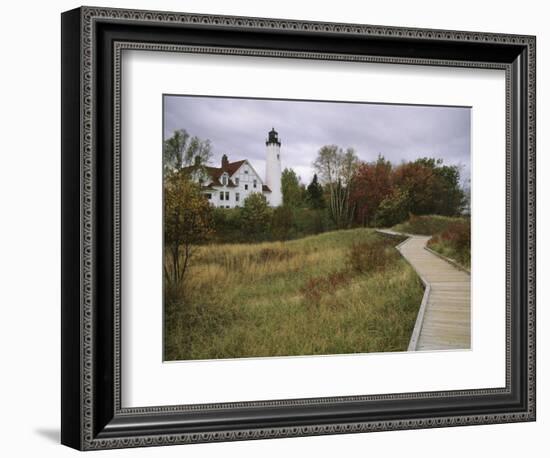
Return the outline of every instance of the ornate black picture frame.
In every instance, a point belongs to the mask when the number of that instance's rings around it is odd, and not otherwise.
[[[237,17],[82,7],[62,14],[62,444],[82,450],[285,437],[528,421],[535,419],[535,37],[528,36]],[[506,71],[507,212],[506,217],[506,387],[490,389],[264,401],[135,408],[121,407],[120,290],[120,57],[122,49],[284,57],[475,68],[498,68]]]

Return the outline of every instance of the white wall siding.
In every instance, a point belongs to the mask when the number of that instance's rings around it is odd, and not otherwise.
[[[263,192],[263,188],[264,182],[247,160],[241,166],[230,178],[235,187],[223,186],[217,186],[212,190],[204,190],[204,194],[211,194],[209,201],[213,206],[223,208],[228,208],[242,207],[246,198],[253,193],[261,193],[266,196],[268,203],[273,206],[280,205],[280,202],[275,204],[272,200],[272,193],[267,192]],[[202,176],[203,184],[208,185],[212,183],[211,177],[206,177]],[[199,179],[198,174],[194,174],[193,177],[197,183]],[[280,194],[280,165],[279,167],[279,192]],[[221,199],[221,192],[224,192],[224,200]],[[236,200],[236,193],[239,193],[239,201]],[[229,193],[229,199],[226,199],[226,193]]]

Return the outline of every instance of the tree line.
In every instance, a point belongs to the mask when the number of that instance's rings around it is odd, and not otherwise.
[[[308,186],[299,183],[297,175],[290,169],[285,169],[282,178],[283,205],[293,207],[326,208],[332,222],[338,229],[356,226],[392,226],[405,220],[410,214],[419,215],[434,214],[448,216],[457,216],[468,208],[469,195],[460,187],[460,166],[444,164],[442,159],[422,158],[398,164],[393,164],[380,155],[372,162],[360,161],[352,148],[343,149],[335,145],[328,145],[321,148],[313,164],[316,173]]]

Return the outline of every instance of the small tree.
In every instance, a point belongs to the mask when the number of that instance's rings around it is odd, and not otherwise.
[[[285,168],[282,173],[281,180],[281,184],[283,200],[283,205],[295,208],[299,207],[302,203],[302,188],[301,190],[299,179],[294,170],[292,169]]]
[[[244,230],[256,238],[263,233],[264,235],[268,228],[270,220],[270,213],[266,198],[262,193],[251,193],[244,201],[242,209],[242,220],[245,227]]]
[[[166,280],[178,284],[182,283],[190,261],[197,245],[208,239],[212,232],[212,208],[201,192],[199,186],[191,181],[182,173],[171,173],[165,178],[164,189],[164,245],[167,252],[165,256],[164,271]]]
[[[338,229],[348,227],[351,222],[353,214],[353,209],[350,203],[350,194],[352,181],[358,164],[358,159],[354,149],[350,148],[344,150],[335,145],[325,145],[319,150],[318,155],[313,164],[314,168],[319,175],[328,190],[329,196],[328,208],[331,216]]]

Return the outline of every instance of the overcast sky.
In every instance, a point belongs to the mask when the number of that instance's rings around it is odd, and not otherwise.
[[[164,131],[165,138],[171,136],[174,130],[184,128],[191,135],[212,141],[214,156],[212,165],[219,166],[222,154],[227,154],[230,161],[248,159],[263,179],[265,174],[265,143],[269,129],[273,127],[278,131],[281,142],[281,159],[283,168],[293,168],[304,183],[308,184],[313,174],[312,163],[322,145],[335,144],[344,148],[353,147],[362,161],[374,161],[379,153],[395,164],[421,157],[442,158],[446,164],[462,165],[462,178],[470,177],[470,108],[402,105],[388,105],[360,103],[271,100],[186,96],[165,96]]]

